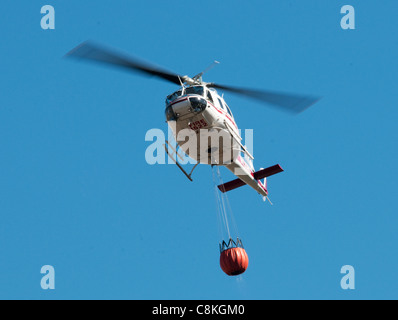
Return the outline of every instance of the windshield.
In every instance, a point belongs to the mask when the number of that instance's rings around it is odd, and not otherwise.
[[[202,96],[204,96],[204,87],[202,86],[192,86],[194,87],[189,87],[184,89],[184,95],[190,94],[194,94]],[[179,90],[170,95],[166,98],[166,104],[170,104],[173,101],[183,95],[182,90]]]
[[[233,118],[233,115],[228,105],[226,105],[227,111],[229,115]]]
[[[204,95],[204,90],[203,86],[192,86],[194,87],[189,87],[185,89],[185,94],[196,94],[202,96]]]
[[[175,92],[167,97],[166,100],[166,104],[168,104],[174,100],[182,95],[182,90],[178,90],[180,91]]]

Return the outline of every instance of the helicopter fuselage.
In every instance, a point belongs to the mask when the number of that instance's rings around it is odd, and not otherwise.
[[[229,164],[235,160],[240,152],[240,144],[241,139],[237,125],[229,108],[222,97],[220,97],[214,89],[209,89],[204,86],[197,86],[184,89],[184,88],[169,96],[166,100],[166,119],[175,136],[175,140],[183,151],[190,157],[198,162],[203,164],[222,165]]]
[[[251,161],[245,161],[245,158],[240,155],[242,151],[247,152],[242,145],[238,127],[230,109],[223,98],[219,95],[215,89],[210,89],[205,86],[194,86],[196,87],[183,88],[167,97],[165,114],[167,122],[173,132],[176,141],[180,148],[190,157],[199,163],[211,165],[222,165],[227,168],[241,180],[252,187],[259,193],[264,196],[268,195],[265,182],[255,179],[254,174],[255,172]]]

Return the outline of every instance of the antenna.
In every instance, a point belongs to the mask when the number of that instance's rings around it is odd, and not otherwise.
[[[215,60],[213,63],[208,66],[205,70],[193,77],[194,80],[202,82],[202,79],[201,79],[204,73],[208,72],[210,70],[218,64],[221,63]]]

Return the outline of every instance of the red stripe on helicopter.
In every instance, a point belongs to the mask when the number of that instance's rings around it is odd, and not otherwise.
[[[186,97],[172,102],[168,105],[170,106],[174,105],[180,102],[182,102],[188,100],[188,98]]]
[[[254,178],[254,173],[253,169],[249,167],[245,160],[244,161],[240,155],[239,155],[237,159],[243,167],[249,171],[251,176]]]
[[[257,181],[259,186],[266,192],[268,192],[268,191],[262,183],[261,180],[259,180]]]
[[[225,111],[219,109],[209,102],[210,105],[221,114],[225,116],[236,128],[237,130],[238,128],[235,122],[229,116]],[[176,104],[181,102],[189,100],[188,99],[188,97],[185,97],[178,100],[174,101],[169,104],[169,106],[172,106]]]
[[[219,109],[209,102],[209,104],[221,114],[226,116],[228,120],[230,120],[231,123],[238,129],[237,125],[236,124],[229,116],[225,111]]]

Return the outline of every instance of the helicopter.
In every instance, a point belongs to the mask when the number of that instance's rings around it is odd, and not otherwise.
[[[236,121],[230,108],[223,97],[217,90],[230,92],[236,94],[245,96],[292,113],[300,113],[318,101],[317,97],[234,87],[203,81],[202,75],[216,65],[216,61],[204,71],[192,77],[177,74],[153,65],[90,42],[86,41],[69,52],[66,56],[83,59],[115,66],[147,75],[154,76],[178,85],[179,89],[166,97],[165,118],[173,133],[177,144],[176,148],[166,140],[164,147],[166,152],[188,179],[192,181],[192,173],[198,164],[207,164],[213,166],[224,166],[235,175],[237,179],[218,185],[218,189],[224,193],[246,185],[252,188],[263,197],[264,201],[268,197],[267,178],[284,170],[278,164],[255,172],[253,164],[254,158],[243,144]],[[178,147],[189,157],[197,162],[189,174],[178,161],[180,157]]]

